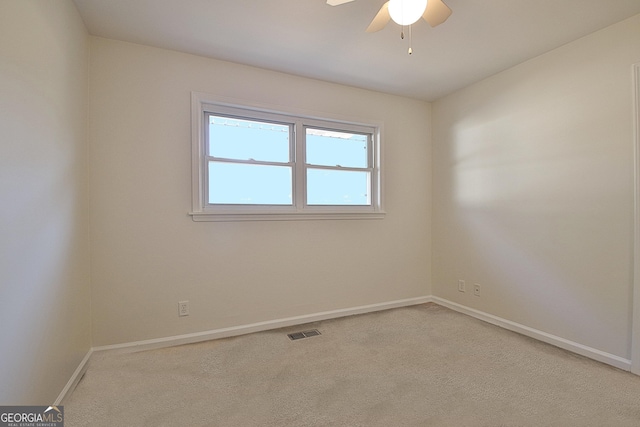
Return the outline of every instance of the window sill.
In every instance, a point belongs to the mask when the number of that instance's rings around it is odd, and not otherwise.
[[[273,212],[275,213],[256,212],[240,213],[236,212],[232,213],[190,212],[189,214],[194,222],[225,222],[248,221],[286,221],[309,220],[375,220],[384,219],[386,212],[304,212],[290,213]]]

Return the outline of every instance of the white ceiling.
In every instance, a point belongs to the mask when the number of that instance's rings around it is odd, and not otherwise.
[[[631,16],[640,13],[640,0],[444,0],[454,14],[440,26],[432,28],[422,20],[413,26],[413,55],[407,55],[407,39],[400,40],[400,27],[392,23],[378,33],[366,33],[365,29],[385,0],[360,0],[334,7],[326,5],[324,0],[74,0],[89,31],[92,35],[181,51],[338,83],[431,101],[512,66]]]

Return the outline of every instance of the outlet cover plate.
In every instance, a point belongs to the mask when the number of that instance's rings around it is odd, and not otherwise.
[[[178,304],[178,313],[180,317],[187,316],[189,316],[189,301],[180,301]]]

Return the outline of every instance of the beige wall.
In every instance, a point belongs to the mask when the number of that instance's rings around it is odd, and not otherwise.
[[[426,103],[165,50],[92,37],[91,47],[89,128],[90,140],[90,208],[92,249],[93,337],[97,346],[185,334],[324,311],[430,295],[430,106]],[[191,208],[190,91],[195,91],[257,103],[384,122],[384,142],[387,216],[384,220],[194,223],[187,214]],[[178,318],[177,301],[190,300],[190,317]]]
[[[434,189],[433,291],[436,295],[569,340],[629,359],[630,355],[632,271],[633,130],[631,65],[640,61],[640,15],[561,47],[433,103]],[[457,279],[481,283],[482,297],[457,291]]]
[[[86,118],[89,38],[72,1],[38,1],[4,0],[0,3],[0,348],[0,404],[52,404],[91,347],[90,330],[90,306],[86,170]]]

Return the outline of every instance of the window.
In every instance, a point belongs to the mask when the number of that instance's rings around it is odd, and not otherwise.
[[[193,219],[197,221],[318,219],[333,218],[379,218],[383,217],[381,191],[380,126],[333,119],[320,119],[309,116],[209,101],[205,95],[194,93],[192,97],[193,155]]]
[[[292,129],[291,125],[264,121],[248,120],[205,112],[205,157],[207,162],[204,180],[208,189],[206,203],[213,206],[220,205],[291,205],[293,188],[293,168],[291,148]]]

